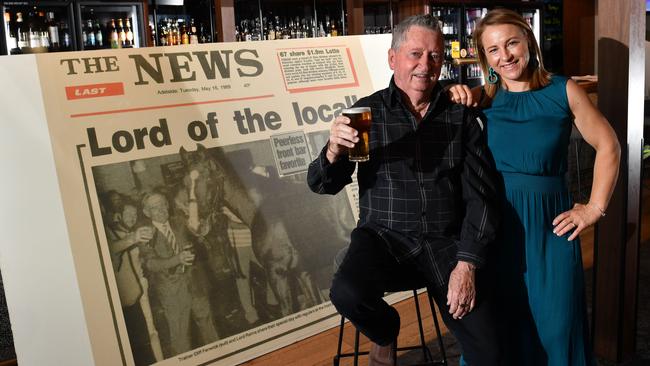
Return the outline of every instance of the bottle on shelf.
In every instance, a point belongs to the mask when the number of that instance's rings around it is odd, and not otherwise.
[[[331,23],[331,28],[330,33],[332,37],[334,37],[338,36],[338,30],[336,24],[336,23],[333,19]]]
[[[179,32],[180,32],[180,34],[181,44],[185,45],[189,44],[189,35],[186,27],[185,24],[181,24]]]
[[[161,46],[165,46],[169,45],[169,40],[168,38],[169,34],[169,30],[167,27],[167,23],[164,19],[160,21],[160,24],[158,28],[158,45]]]
[[[197,28],[195,24],[195,22],[193,18],[192,17],[190,21],[189,34],[189,43],[192,44],[199,44],[199,39],[197,33]]]
[[[158,40],[155,28],[152,20],[150,20],[148,24],[149,30],[149,35],[148,33],[149,40],[149,44],[153,46],[158,46]]]
[[[132,47],[135,45],[134,42],[134,34],[132,30],[131,25],[130,18],[126,18],[126,22],[125,39],[126,37],[125,43],[125,47]]]
[[[42,47],[41,46],[40,32],[41,30],[39,23],[38,25],[37,13],[30,11],[28,14],[28,24],[27,28],[29,37],[28,38],[28,47],[33,49]]]
[[[94,30],[96,47],[100,49],[105,47],[105,41],[104,32],[98,20],[95,20],[94,25]]]
[[[7,49],[12,55],[14,50],[18,49],[17,38],[15,31],[15,26],[11,19],[11,13],[7,11],[4,13],[5,21],[5,27],[6,25],[5,31],[6,37]]]
[[[63,21],[60,23],[61,37],[61,50],[66,50],[64,51],[71,50],[72,48],[72,40],[70,34],[70,33],[67,22]]]
[[[54,12],[50,11],[51,12],[47,12],[47,26],[49,38],[50,46],[50,51],[57,51],[61,48],[59,33],[58,23],[55,21]]]
[[[122,18],[118,18],[118,34],[119,38],[120,48],[128,47],[126,33],[124,26],[124,23]]]
[[[116,49],[121,48],[120,35],[114,19],[111,19],[110,27],[111,31],[110,44],[112,49]]]
[[[273,21],[269,21],[266,27],[266,39],[269,40],[275,40],[276,38],[276,34],[274,26],[272,22]]]
[[[199,25],[199,43],[208,43],[212,42],[212,38],[208,31],[204,26],[202,22]]]
[[[22,12],[16,12],[16,30],[17,44],[17,48],[21,50],[29,46],[29,32],[27,26],[25,25]]]
[[[85,32],[86,34],[86,41],[85,45],[87,49],[92,49],[96,48],[96,36],[92,21],[93,20],[89,19],[86,22]]]
[[[50,41],[49,34],[47,28],[47,23],[45,13],[44,11],[39,11],[38,14],[39,32],[40,44],[42,48],[46,49],[41,51],[48,51],[50,46]]]
[[[235,28],[235,37],[234,35],[235,42],[241,42],[242,40],[242,35],[241,33],[238,25],[236,25]]]
[[[318,36],[321,37],[326,37],[326,33],[324,28],[323,25],[322,20],[320,23],[319,21],[319,25]]]

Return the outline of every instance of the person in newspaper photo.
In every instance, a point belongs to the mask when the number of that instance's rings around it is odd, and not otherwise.
[[[347,152],[359,142],[358,131],[350,127],[350,119],[341,115],[331,124],[329,141],[309,167],[308,184],[315,193],[336,194],[352,181],[352,175],[357,167],[360,217],[345,256],[335,273],[330,291],[331,300],[337,310],[371,340],[370,365],[396,365],[396,342],[400,327],[399,313],[382,299],[386,291],[405,290],[414,282],[424,282],[440,308],[444,322],[460,342],[463,355],[469,365],[497,365],[500,357],[498,340],[487,297],[485,268],[489,242],[493,241],[500,217],[496,204],[497,188],[493,163],[487,149],[481,123],[466,107],[452,103],[437,82],[444,57],[443,36],[437,19],[429,15],[416,15],[406,19],[396,27],[388,54],[389,67],[395,72],[388,87],[358,101],[353,107],[369,107],[372,114],[369,142],[369,161],[352,163]]]
[[[147,328],[147,317],[151,316],[148,300],[147,287],[139,258],[140,254],[140,246],[152,239],[154,230],[149,226],[139,226],[138,208],[136,204],[123,198],[116,192],[109,192],[108,198],[119,197],[119,201],[114,201],[119,205],[110,207],[117,212],[108,212],[108,217],[115,218],[113,222],[107,225],[105,229],[109,244],[112,262],[130,344],[133,350],[136,365],[153,363],[157,342],[151,342],[146,336],[151,333]]]
[[[214,325],[207,290],[208,280],[203,266],[196,265],[194,249],[190,234],[183,220],[170,216],[168,200],[162,193],[147,193],[142,200],[143,213],[150,221],[154,232],[150,241],[141,247],[141,258],[154,297],[160,308],[156,313],[165,317],[164,326],[160,326],[163,322],[158,318],[158,326],[167,330],[168,338],[162,337],[163,349],[166,358],[191,350],[192,348],[190,324],[195,324],[203,344],[211,343],[219,338]]]

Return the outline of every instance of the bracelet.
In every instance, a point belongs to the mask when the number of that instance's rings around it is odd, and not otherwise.
[[[606,212],[597,205],[590,201],[586,204],[593,207],[597,209],[599,212],[602,218],[606,216]]]

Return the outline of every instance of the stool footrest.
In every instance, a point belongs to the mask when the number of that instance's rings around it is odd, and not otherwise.
[[[396,351],[422,350],[424,362],[411,365],[414,366],[447,366],[446,352],[442,339],[442,335],[439,326],[436,311],[431,296],[427,296],[433,319],[439,348],[441,353],[442,359],[438,361],[434,361],[430,350],[425,341],[424,332],[422,324],[422,320],[418,298],[417,289],[413,289],[413,294],[417,317],[420,336],[420,344],[416,345],[397,347]],[[340,358],[351,357],[354,359],[354,365],[358,366],[358,356],[369,355],[369,351],[359,351],[359,330],[355,329],[355,341],[354,346],[355,352],[342,353],[343,333],[345,319],[342,315],[339,331],[339,335],[337,353],[333,358],[333,366],[339,366]]]

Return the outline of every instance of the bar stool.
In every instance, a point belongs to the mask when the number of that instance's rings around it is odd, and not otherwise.
[[[415,284],[411,288],[403,289],[390,289],[394,292],[408,290],[412,290],[416,311],[418,326],[419,330],[420,344],[416,345],[397,347],[397,351],[403,351],[420,349],[423,353],[424,362],[416,365],[438,366],[439,365],[443,366],[447,365],[446,352],[439,325],[433,300],[427,290],[427,297],[431,311],[437,338],[441,359],[434,361],[430,350],[426,344],[422,322],[421,311],[418,297],[417,290],[426,286],[424,285]],[[355,335],[354,348],[353,352],[347,353],[342,353],[342,346],[345,318],[341,316],[337,349],[337,353],[333,358],[333,366],[339,366],[341,358],[353,357],[353,365],[358,366],[358,357],[364,355],[368,355],[370,351],[359,351],[359,342],[360,334],[359,330],[355,328]],[[347,252],[347,246],[337,253],[334,263],[335,273]]]

